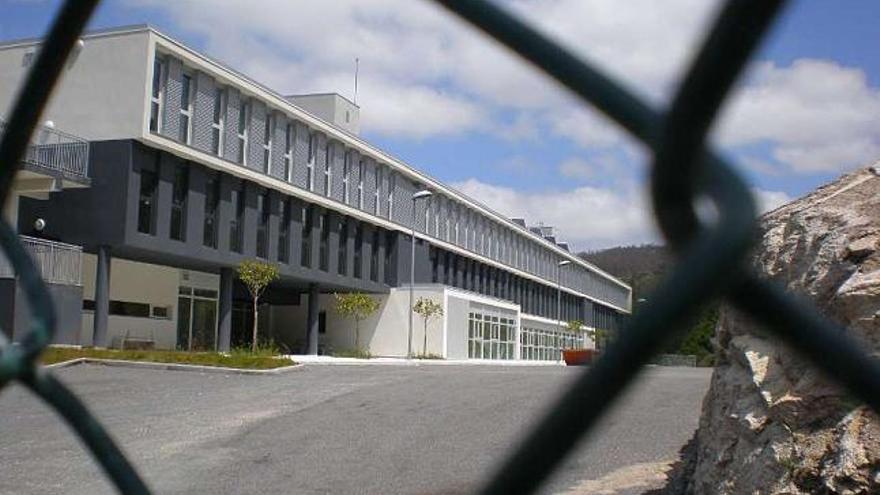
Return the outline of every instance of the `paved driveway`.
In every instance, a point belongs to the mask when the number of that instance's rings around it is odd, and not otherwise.
[[[332,494],[449,493],[472,492],[491,467],[502,458],[535,417],[578,371],[561,367],[431,366],[311,366],[282,376],[251,376],[144,370],[83,365],[57,371],[58,375],[84,398],[121,444],[148,482],[159,493],[277,493]],[[633,476],[626,470],[672,459],[696,427],[701,399],[708,385],[709,370],[649,367],[627,397],[607,416],[598,432],[571,457],[544,490],[550,494],[577,488],[580,493],[591,493],[583,480]],[[103,475],[65,427],[22,387],[12,387],[0,394],[0,493],[111,493]]]

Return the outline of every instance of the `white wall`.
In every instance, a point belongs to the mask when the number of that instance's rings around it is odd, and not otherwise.
[[[40,120],[53,120],[57,129],[91,140],[119,139],[142,136],[145,119],[145,100],[147,88],[148,45],[149,33],[145,32],[111,36],[85,36],[83,49],[69,60],[48,106]],[[29,67],[23,65],[24,54],[35,52],[39,46],[31,44],[26,46],[0,47],[0,114],[8,118],[11,110],[10,106]]]
[[[180,274],[179,269],[113,258],[111,262],[110,279],[110,299],[150,304],[152,306],[171,306],[171,318],[149,318],[112,315],[108,316],[108,342],[113,345],[125,336],[154,339],[157,348],[174,348],[176,344],[177,299]],[[96,264],[96,256],[91,254],[83,254],[83,299],[94,299]],[[93,334],[93,312],[84,310],[82,322],[82,345],[91,345]]]
[[[409,293],[407,289],[392,289],[388,295],[371,295],[381,304],[375,314],[360,322],[360,347],[368,349],[374,356],[394,356],[403,357],[407,355]],[[307,320],[308,295],[303,294],[299,305],[271,306],[271,332],[280,341],[288,343],[298,348],[305,345]],[[319,311],[326,311],[326,333],[319,336],[319,343],[334,350],[349,350],[355,348],[355,322],[340,315],[336,310],[336,301],[333,294],[320,294],[318,303]],[[431,354],[444,355],[444,319],[433,319],[428,326],[427,337],[427,352]],[[421,354],[425,336],[423,319],[414,314],[412,344],[414,353]],[[442,288],[438,286],[414,290],[415,297],[429,297],[442,304],[444,295]]]

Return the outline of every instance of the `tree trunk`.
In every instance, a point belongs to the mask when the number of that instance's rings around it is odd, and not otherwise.
[[[258,299],[256,296],[253,300],[254,318],[253,322],[252,335],[253,333],[252,352],[256,353],[257,349],[258,323]]]
[[[425,317],[424,324],[423,346],[423,357],[427,357],[426,347],[427,349],[427,327],[428,321]]]
[[[356,319],[355,338],[355,350],[359,350],[360,349],[359,344],[359,320]]]

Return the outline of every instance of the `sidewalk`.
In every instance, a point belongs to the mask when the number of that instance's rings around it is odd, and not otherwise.
[[[488,366],[564,366],[564,362],[548,361],[502,360],[467,359],[468,360],[452,359],[410,359],[395,357],[378,357],[366,359],[317,355],[288,355],[287,357],[299,364],[312,365],[369,365],[428,366],[433,365],[438,366],[459,365]]]

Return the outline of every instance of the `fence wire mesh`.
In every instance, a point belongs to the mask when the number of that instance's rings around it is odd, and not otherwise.
[[[761,280],[747,269],[746,258],[753,239],[755,208],[749,189],[728,163],[706,146],[705,138],[717,112],[741,70],[784,4],[781,0],[730,0],[721,10],[668,111],[655,110],[609,78],[505,10],[486,0],[434,0],[523,57],[617,122],[652,151],[651,188],[655,218],[676,255],[676,266],[596,363],[580,376],[481,489],[486,494],[533,493],[572,447],[591,428],[668,337],[687,325],[708,302],[721,297],[761,322],[874,409],[880,412],[880,365],[809,304],[796,300],[769,282]],[[0,341],[0,388],[17,379],[56,410],[80,438],[121,493],[150,493],[143,481],[102,426],[75,395],[36,362],[55,332],[55,316],[51,299],[35,265],[8,222],[0,220],[0,243],[18,276],[33,313],[28,334],[16,345]],[[97,0],[68,0],[61,8],[15,102],[8,125],[0,144],[0,204],[4,203],[31,136],[67,58],[97,4]],[[711,225],[701,223],[693,207],[696,197],[707,197],[718,207],[719,219]]]

